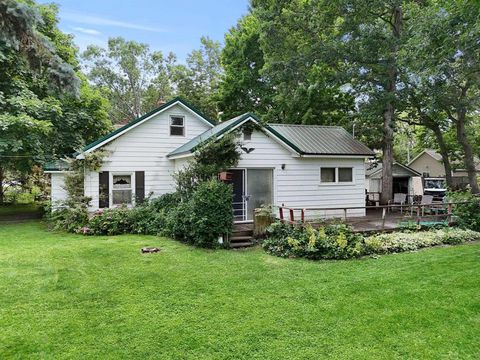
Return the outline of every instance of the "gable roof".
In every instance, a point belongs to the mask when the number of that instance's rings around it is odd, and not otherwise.
[[[263,129],[295,153],[299,155],[331,155],[354,156],[373,156],[374,152],[351,136],[346,130],[340,127],[332,126],[300,125],[274,124],[268,124],[262,123],[254,114],[246,113],[221,123],[205,132],[168,154],[167,157],[171,158],[193,153],[200,144],[205,141],[211,139],[216,139],[240,126],[247,121],[253,121],[264,128]]]
[[[432,149],[425,149],[421,152],[411,160],[408,164],[408,166],[409,166],[424,154],[426,154],[430,156],[432,158],[437,161],[442,161],[442,157],[439,153]]]
[[[383,163],[379,162],[374,164],[370,164],[370,167],[367,167],[365,173],[366,177],[370,177],[382,171],[383,167]],[[415,170],[406,165],[404,165],[395,161],[393,164],[393,171],[397,167],[401,168],[406,171],[406,172],[411,174],[411,176],[421,176],[421,174]],[[404,176],[405,175],[399,174],[396,175],[400,176]],[[393,172],[393,176],[396,176],[394,171]]]
[[[179,97],[177,97],[151,111],[131,121],[110,133],[87,145],[82,149],[80,153],[74,153],[74,158],[84,152],[92,151],[95,149],[104,145],[127,132],[135,127],[141,123],[145,122],[155,115],[177,104],[179,104],[191,111],[195,114],[210,126],[215,126],[216,122],[208,118],[204,115],[198,110],[184,100]]]

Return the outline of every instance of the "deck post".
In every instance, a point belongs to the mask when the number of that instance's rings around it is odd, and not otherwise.
[[[452,222],[452,218],[453,208],[452,202],[449,202],[448,205],[448,223],[450,224]]]
[[[420,224],[421,207],[423,206],[419,205],[418,204],[417,211],[417,217],[416,222],[418,227]]]
[[[385,225],[386,213],[386,209],[385,206],[382,210],[382,230],[383,232]]]
[[[293,224],[294,220],[294,210],[292,209],[290,209],[290,220]]]
[[[301,220],[303,224],[305,221],[305,209],[301,209]]]
[[[279,207],[279,214],[280,220],[282,220],[283,222],[284,218],[283,207]]]
[[[344,210],[344,220],[346,223],[347,217],[347,208],[342,209]]]

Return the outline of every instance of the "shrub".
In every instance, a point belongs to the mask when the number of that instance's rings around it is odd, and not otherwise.
[[[480,241],[480,233],[474,231],[451,228],[444,229],[418,232],[403,232],[375,235],[365,238],[364,243],[364,254],[382,254],[416,250],[421,248],[444,244],[459,244],[471,241]]]
[[[89,221],[87,227],[84,232],[93,235],[115,235],[127,233],[130,233],[133,227],[132,218],[132,211],[125,207],[119,207],[117,208],[98,210]]]
[[[466,229],[470,229],[476,231],[480,231],[480,197],[472,195],[470,191],[461,191],[457,192],[450,192],[448,195],[449,200],[453,202],[469,202],[464,204],[456,204],[453,209],[453,215],[455,216],[457,225],[462,228]]]
[[[181,203],[173,210],[168,213],[166,223],[167,233],[174,238],[197,246],[210,248],[219,247],[218,238],[223,235],[227,235],[231,233],[233,224],[233,212],[232,201],[233,195],[231,186],[223,183],[217,180],[211,180],[200,183],[189,199]]]
[[[344,259],[361,256],[362,252],[363,236],[359,234],[354,233],[350,227],[344,224],[333,224],[322,226],[318,230],[308,225],[304,227],[296,227],[280,222],[276,222],[267,229],[267,238],[263,243],[263,248],[268,252],[275,255],[283,257],[303,257],[311,259]]]
[[[87,203],[67,202],[63,204],[59,204],[52,210],[52,206],[48,205],[45,211],[46,220],[52,230],[63,230],[69,232],[79,232],[81,228],[85,227],[89,222],[87,207]]]

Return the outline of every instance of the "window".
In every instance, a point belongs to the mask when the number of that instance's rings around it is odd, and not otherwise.
[[[112,205],[131,204],[132,202],[132,175],[113,175],[112,201]]]
[[[252,130],[250,129],[244,129],[243,132],[243,137],[244,141],[250,141],[252,137]]]
[[[321,182],[324,183],[332,183],[336,182],[336,169],[334,168],[330,168],[324,167],[326,168],[321,168]]]
[[[185,136],[185,130],[184,117],[182,116],[170,116],[170,135],[173,136]]]
[[[320,170],[320,183],[324,184],[342,184],[353,183],[353,167],[322,167]]]
[[[353,169],[349,167],[340,167],[342,168],[338,168],[338,182],[346,182],[351,183],[353,180]]]

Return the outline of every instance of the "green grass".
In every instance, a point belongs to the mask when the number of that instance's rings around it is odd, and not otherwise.
[[[244,251],[211,251],[196,249],[168,239],[146,236],[89,237],[45,231],[40,222],[32,221],[20,224],[0,225],[0,358],[69,358],[236,359],[314,359],[323,358],[352,359],[478,359],[480,355],[480,244],[437,248],[416,252],[357,260],[312,262],[271,257],[258,248]],[[162,247],[161,253],[141,255],[138,250],[146,245]]]
[[[17,215],[35,213],[39,213],[41,210],[41,205],[35,203],[32,203],[28,204],[10,204],[0,205],[0,217],[5,216],[13,216]]]

